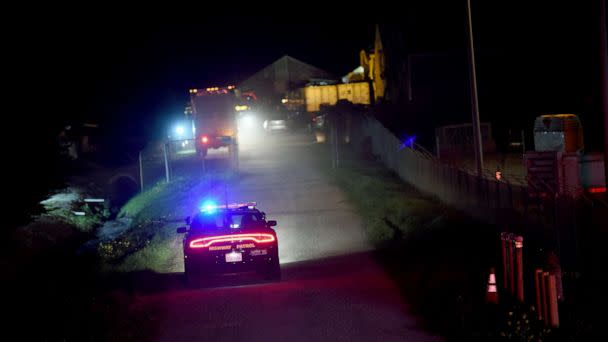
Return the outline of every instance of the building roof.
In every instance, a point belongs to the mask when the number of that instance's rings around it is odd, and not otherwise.
[[[335,79],[334,75],[326,71],[287,55],[285,55],[264,68],[239,84],[241,90],[254,90],[258,95],[265,96],[281,95],[288,91],[306,84],[311,81],[320,79],[327,80],[331,80]]]

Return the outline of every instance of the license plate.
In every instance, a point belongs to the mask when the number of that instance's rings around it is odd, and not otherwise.
[[[226,262],[241,262],[242,260],[242,253],[236,252],[233,252],[226,254],[225,257]]]

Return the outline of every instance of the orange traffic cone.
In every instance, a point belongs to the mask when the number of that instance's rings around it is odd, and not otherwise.
[[[487,290],[486,299],[486,303],[498,304],[498,297],[496,280],[495,269],[491,267],[490,271]]]

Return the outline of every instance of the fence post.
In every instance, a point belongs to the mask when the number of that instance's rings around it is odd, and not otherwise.
[[[335,153],[336,147],[335,148],[337,138],[336,133],[335,122],[331,121],[330,132],[330,138],[329,136],[330,143],[330,150],[332,166],[333,169],[337,168],[336,151]]]
[[[534,275],[535,279],[536,305],[537,316],[538,320],[542,320],[544,319],[543,312],[543,294],[544,296],[543,287],[543,271],[539,268],[538,267],[535,271]]]
[[[542,285],[541,287],[542,291],[543,319],[543,320],[547,326],[549,323],[549,311],[548,307],[549,305],[548,300],[549,302],[548,293],[548,289],[549,283],[548,285],[549,272],[543,271],[542,276]]]
[[[167,151],[167,147],[165,142],[163,145],[163,148],[164,160],[165,166],[166,182],[169,183],[170,181],[169,169]]]
[[[232,139],[228,148],[229,156],[231,171],[233,172],[237,171],[239,166],[238,157],[238,145],[234,139]]]
[[[334,140],[336,165],[336,169],[340,167],[340,160],[339,150],[340,138],[339,133],[338,124],[336,124],[334,130],[335,128],[335,138]]]
[[[329,149],[331,161],[331,166],[333,170],[335,167],[334,153],[334,149],[333,144],[334,144],[333,139],[334,139],[333,128],[333,124],[332,122],[328,122],[329,128],[328,136],[329,142]]]
[[[508,233],[504,232],[500,233],[502,251],[503,267],[503,289],[506,290],[508,289],[508,276],[509,272],[508,267],[509,269],[508,256],[508,249],[507,245],[508,241]]]
[[[523,236],[516,236],[514,240],[515,246],[515,250],[516,256],[515,254],[517,264],[516,268],[517,272],[517,297],[519,301],[524,302],[524,295],[523,272]]]
[[[558,311],[556,282],[555,275],[549,273],[548,280],[548,301],[549,321],[549,325],[556,328],[559,327],[559,315]]]
[[[510,273],[510,291],[513,296],[517,295],[516,294],[515,271],[516,271],[515,266],[515,235],[513,234],[509,234],[509,244],[508,242],[509,250]]]
[[[495,209],[497,209],[496,212],[498,213],[501,207],[501,200],[500,196],[501,192],[500,185],[500,181],[498,180],[494,183],[496,183],[496,190],[495,188],[496,194],[496,200]]]

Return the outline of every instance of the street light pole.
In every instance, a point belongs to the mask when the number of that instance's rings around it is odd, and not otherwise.
[[[472,120],[476,163],[477,173],[481,177],[483,170],[483,154],[481,133],[479,115],[478,100],[477,87],[475,59],[474,44],[472,24],[471,5],[471,0],[467,0],[467,13],[468,27],[469,49],[470,78],[472,109]]]

